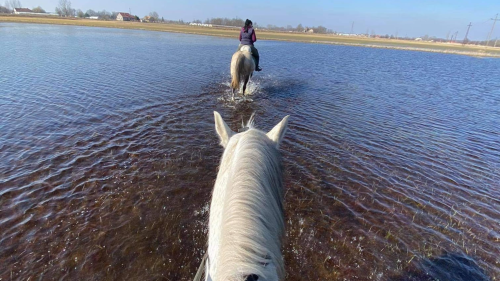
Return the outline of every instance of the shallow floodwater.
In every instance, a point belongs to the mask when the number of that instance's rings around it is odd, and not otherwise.
[[[253,102],[228,103],[229,61],[238,40],[180,34],[67,26],[0,24],[0,280],[192,280],[206,248],[208,205],[221,153],[213,123],[213,110],[219,111],[234,131],[256,111],[256,126],[268,130],[290,113],[290,125],[282,147],[285,171],[287,231],[283,249],[288,280],[496,280],[500,279],[500,78],[500,60],[441,54],[354,47],[258,41],[264,71],[255,75],[251,87]],[[459,279],[463,271],[470,275]]]

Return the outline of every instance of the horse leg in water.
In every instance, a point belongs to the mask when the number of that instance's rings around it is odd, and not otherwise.
[[[245,96],[245,93],[247,85],[249,81],[250,76],[246,76],[244,81],[243,90],[243,96]]]
[[[233,87],[232,92],[232,101],[236,100],[235,99],[235,90]]]

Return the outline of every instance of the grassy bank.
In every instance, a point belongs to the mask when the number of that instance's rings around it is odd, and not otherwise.
[[[494,48],[488,47],[456,44],[423,42],[389,39],[363,38],[346,37],[324,34],[315,34],[293,33],[265,31],[261,30],[258,33],[258,38],[264,40],[273,40],[299,42],[333,44],[359,46],[377,48],[385,48],[417,51],[421,51],[458,54],[464,55],[486,57],[500,57],[500,48]],[[131,29],[195,34],[213,36],[238,38],[238,30],[227,28],[214,28],[173,24],[148,23],[132,22],[107,21],[80,19],[73,19],[54,17],[41,17],[8,15],[0,15],[0,22],[32,23],[43,24],[74,25],[83,26]]]

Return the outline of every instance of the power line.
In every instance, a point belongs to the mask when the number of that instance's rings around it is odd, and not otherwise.
[[[467,38],[471,25],[472,27],[471,21],[470,24],[469,23],[468,28],[465,36],[463,41],[463,45],[465,45],[468,40]]]
[[[499,21],[500,19],[498,19],[498,14],[496,14],[495,19],[491,18],[493,19],[490,19],[494,21],[490,32],[488,35],[486,46],[490,45],[489,44],[490,39],[494,29],[496,22],[497,21]]]

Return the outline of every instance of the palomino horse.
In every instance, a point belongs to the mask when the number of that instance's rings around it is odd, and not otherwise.
[[[213,191],[209,219],[208,258],[204,257],[205,267],[205,280],[218,281],[274,281],[283,280],[285,274],[283,259],[281,252],[281,244],[285,226],[283,210],[283,182],[281,158],[279,151],[279,146],[287,129],[288,115],[268,133],[253,128],[252,117],[249,122],[247,131],[240,133],[233,132],[223,120],[219,113],[215,112],[215,127],[224,150],[218,174]],[[201,276],[201,267],[197,275]]]
[[[232,99],[234,101],[235,91],[240,89],[241,82],[243,82],[243,94],[244,96],[247,85],[249,81],[252,76],[255,69],[255,62],[252,56],[250,46],[242,46],[239,51],[235,52],[232,57],[231,64],[231,76],[232,80],[231,84],[232,92]]]

